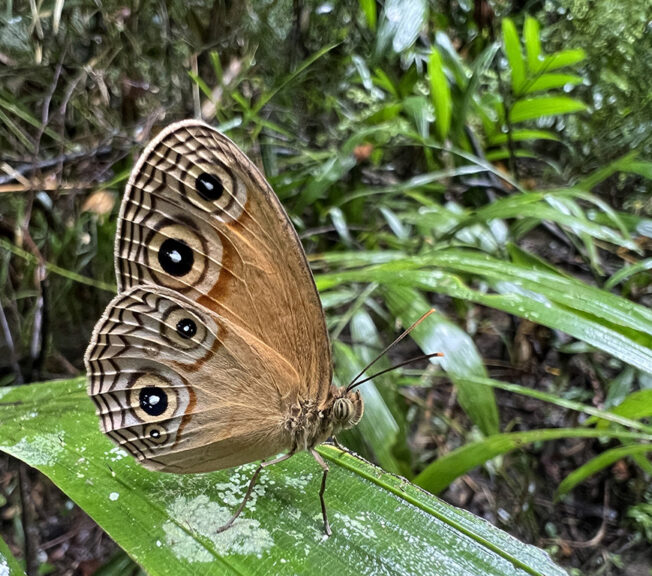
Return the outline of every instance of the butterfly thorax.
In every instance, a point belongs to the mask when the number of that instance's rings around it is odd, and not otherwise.
[[[351,428],[359,423],[364,411],[363,401],[358,391],[347,391],[345,387],[331,386],[327,397],[324,402],[318,404],[313,400],[299,400],[292,406],[283,426],[290,436],[292,452],[311,449],[342,430]]]

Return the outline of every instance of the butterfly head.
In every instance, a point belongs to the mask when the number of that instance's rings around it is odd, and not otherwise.
[[[331,412],[331,417],[334,424],[342,429],[346,429],[351,428],[357,425],[361,419],[364,411],[364,407],[362,399],[358,391],[347,391],[344,387],[338,389],[334,396]]]

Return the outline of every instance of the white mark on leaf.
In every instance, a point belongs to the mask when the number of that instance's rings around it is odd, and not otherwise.
[[[233,554],[254,555],[261,557],[264,552],[273,546],[274,542],[269,532],[261,527],[258,520],[240,518],[225,532],[217,533],[216,528],[227,522],[232,514],[232,509],[221,506],[204,495],[193,498],[177,497],[169,508],[170,520],[163,525],[167,544],[176,556],[189,562],[206,563],[215,561],[212,552],[206,549],[201,541],[205,539],[211,542],[217,554],[221,556]]]

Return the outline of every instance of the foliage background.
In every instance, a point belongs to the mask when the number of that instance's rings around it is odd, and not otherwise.
[[[640,441],[590,437],[607,424],[590,410],[610,410],[626,420],[610,425],[611,432],[650,424],[650,371],[650,198],[652,105],[650,101],[650,8],[635,0],[618,3],[563,0],[540,2],[472,1],[248,2],[31,2],[13,0],[0,15],[0,186],[1,294],[0,382],[3,386],[78,375],[89,334],[113,292],[113,236],[120,195],[136,154],[161,125],[198,114],[226,130],[262,167],[287,208],[309,253],[328,315],[338,378],[344,381],[431,304],[439,313],[391,354],[391,364],[436,349],[446,353],[443,364],[416,366],[366,385],[367,419],[345,443],[389,471],[401,474],[525,540],[549,550],[561,564],[585,573],[646,572],[652,528],[651,466]],[[40,567],[100,566],[115,552],[106,538],[91,557],[80,551],[100,538],[98,529],[42,478],[2,457],[2,533],[17,556],[27,549]],[[560,69],[538,69],[552,55]],[[565,74],[541,86],[544,74]]]

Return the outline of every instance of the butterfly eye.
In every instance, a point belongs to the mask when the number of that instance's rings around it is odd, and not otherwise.
[[[333,415],[336,421],[340,422],[344,422],[348,420],[353,410],[353,406],[350,400],[343,398],[339,398],[334,401],[333,407]]]
[[[182,240],[174,238],[167,238],[161,245],[158,251],[158,260],[164,271],[173,276],[178,277],[184,276],[189,273],[193,266],[194,262],[193,250]]]
[[[190,318],[183,318],[177,322],[176,328],[177,334],[181,337],[185,339],[190,339],[196,334],[197,330],[197,326],[195,322]]]
[[[196,178],[195,183],[196,189],[200,196],[207,201],[212,202],[216,201],[222,196],[224,189],[223,185],[219,178],[212,174],[203,172]]]

